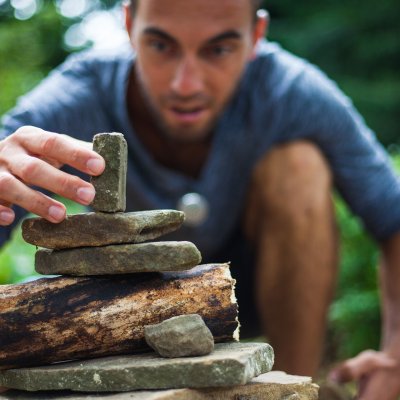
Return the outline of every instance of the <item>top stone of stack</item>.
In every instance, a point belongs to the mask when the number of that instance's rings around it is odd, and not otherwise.
[[[94,136],[93,141],[93,149],[105,159],[105,170],[100,176],[92,177],[91,181],[96,191],[96,195],[94,200],[91,205],[94,210],[100,212],[107,212],[111,213],[120,212],[124,212],[126,207],[126,185],[127,163],[127,145],[126,141],[121,133],[101,133]]]

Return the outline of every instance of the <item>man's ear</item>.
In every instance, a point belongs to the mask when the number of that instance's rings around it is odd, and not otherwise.
[[[133,20],[130,7],[129,4],[124,3],[123,6],[124,19],[125,23],[125,28],[128,34],[130,39],[131,39],[133,24]]]
[[[265,9],[260,9],[259,11],[258,9],[253,34],[253,50],[252,59],[255,55],[255,52],[258,41],[266,36],[269,25],[270,18],[269,15],[268,11],[264,10]]]

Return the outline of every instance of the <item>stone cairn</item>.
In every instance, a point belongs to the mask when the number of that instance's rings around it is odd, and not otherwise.
[[[107,166],[101,176],[91,178],[97,194],[92,205],[94,212],[68,216],[61,224],[53,224],[38,217],[23,221],[23,237],[29,243],[42,247],[35,254],[35,268],[37,272],[61,277],[46,278],[20,285],[6,285],[0,288],[0,386],[13,389],[0,395],[0,399],[135,399],[139,400],[176,399],[318,399],[318,388],[306,377],[289,376],[282,372],[269,372],[273,364],[273,349],[266,343],[239,343],[238,335],[237,305],[234,294],[234,283],[227,264],[199,265],[202,255],[191,242],[151,241],[180,227],[184,220],[184,214],[174,210],[161,210],[125,213],[127,157],[127,145],[122,133],[105,133],[94,136],[93,149],[104,157]],[[89,397],[75,392],[95,392]],[[119,392],[104,395],[99,392]]]

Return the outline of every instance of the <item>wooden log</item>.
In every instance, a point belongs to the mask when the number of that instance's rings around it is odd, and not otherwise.
[[[148,350],[144,338],[144,325],[158,323],[172,316],[195,313],[200,314],[213,334],[216,342],[231,341],[238,335],[237,305],[234,293],[234,283],[227,264],[216,264],[199,266],[187,272],[142,274],[132,276],[102,277],[68,277],[46,278],[24,284],[0,286],[0,369],[43,364],[67,360],[91,358],[109,355],[126,354]]]

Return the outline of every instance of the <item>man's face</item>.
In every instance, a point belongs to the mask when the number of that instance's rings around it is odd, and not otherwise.
[[[181,141],[194,141],[203,139],[211,132],[218,117],[235,90],[247,62],[251,56],[255,42],[258,38],[254,24],[250,0],[141,0],[131,24],[127,24],[132,44],[137,54],[135,70],[142,92],[152,112],[165,132],[170,138]]]

